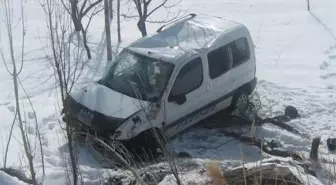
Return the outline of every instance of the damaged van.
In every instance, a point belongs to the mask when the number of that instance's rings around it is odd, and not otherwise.
[[[153,130],[166,138],[170,138],[190,127],[201,120],[224,109],[230,110],[243,109],[247,106],[249,96],[254,90],[257,82],[256,73],[256,63],[254,46],[249,31],[243,24],[217,17],[205,16],[199,16],[195,14],[190,15],[178,21],[162,27],[154,34],[139,39],[122,50],[100,80],[87,86],[81,90],[70,94],[67,99],[68,110],[64,115],[70,117],[75,126],[92,131],[108,139],[119,141],[128,147],[135,148],[144,148],[155,151],[159,146]]]

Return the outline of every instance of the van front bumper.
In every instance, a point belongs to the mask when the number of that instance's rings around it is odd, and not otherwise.
[[[94,130],[95,132],[102,133],[113,133],[119,126],[124,120],[125,119],[114,117],[112,117],[108,116],[96,111],[88,109],[88,108],[77,102],[70,96],[67,97],[68,112],[66,114],[64,111],[63,121],[71,126],[85,128],[89,130]]]

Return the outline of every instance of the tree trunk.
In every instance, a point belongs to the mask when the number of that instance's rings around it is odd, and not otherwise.
[[[8,10],[6,10],[4,16],[5,14],[5,22],[7,27],[6,27],[8,31],[9,47],[10,54],[11,60],[13,67],[13,71],[11,75],[12,75],[13,79],[14,90],[16,109],[16,113],[18,117],[20,131],[24,148],[24,151],[28,161],[30,173],[32,177],[33,184],[36,185],[38,184],[36,178],[36,174],[34,168],[33,160],[33,156],[28,138],[26,131],[24,127],[21,113],[20,108],[19,89],[18,80],[18,76],[21,71],[22,68],[18,70],[17,69],[14,50],[13,41],[13,37],[12,18],[10,14],[9,16]],[[24,33],[25,29],[24,29],[23,29],[22,52],[21,54],[23,55],[25,39],[24,41],[25,34]],[[22,24],[23,28],[25,27],[25,25],[23,21]],[[21,65],[23,65],[23,59],[22,57]],[[4,3],[9,3],[10,1],[6,2]],[[22,13],[21,16],[23,16]]]
[[[67,124],[66,129],[66,133],[68,141],[68,146],[70,158],[71,166],[73,174],[73,181],[74,185],[77,185],[78,183],[78,173],[77,162],[75,153],[73,145],[73,132],[69,125]],[[69,117],[67,115],[67,123],[72,123]],[[67,108],[65,108],[65,111],[67,111]]]
[[[118,39],[118,43],[122,42],[121,41],[121,37],[120,22],[120,0],[117,0],[117,29]]]
[[[83,44],[87,54],[88,59],[91,59],[92,58],[91,54],[90,49],[87,43],[87,36],[86,32],[83,27],[82,25],[81,27],[82,29],[81,30],[83,38]]]
[[[77,14],[77,9],[78,11],[77,5],[77,1],[70,1],[71,3],[71,15],[72,19],[75,29],[75,31],[81,31],[81,24]]]
[[[142,37],[148,36],[147,35],[146,24],[144,19],[140,18],[140,19],[137,24],[137,26],[142,35]]]
[[[73,183],[74,185],[78,185],[78,172],[76,156],[74,152],[73,143],[73,138],[72,140],[73,133],[69,124],[66,124],[66,137],[67,135],[69,153],[71,166],[73,177]],[[65,78],[62,74],[61,68],[58,64],[56,68],[58,78],[59,80],[60,89],[62,101],[63,106],[66,113],[68,112],[68,106],[66,101],[66,97],[68,94],[66,85],[65,80],[62,79]],[[67,116],[66,117],[66,121],[67,123],[71,123],[72,120]]]
[[[111,38],[110,21],[109,14],[109,10],[108,1],[110,0],[104,0],[104,6],[105,22],[105,28],[107,43],[106,41],[107,45],[107,57],[108,61],[112,61],[112,51]]]
[[[74,25],[76,33],[77,32],[81,32],[83,36],[83,44],[87,54],[88,59],[90,59],[92,58],[89,46],[88,47],[87,40],[86,31],[83,26],[81,20],[81,19],[77,13],[78,9],[78,6],[77,1],[71,1],[71,15],[72,21]]]
[[[14,88],[16,107],[16,111],[18,116],[19,126],[23,142],[24,149],[28,160],[29,165],[29,169],[32,177],[32,181],[34,185],[37,185],[36,174],[34,169],[32,152],[28,142],[29,142],[23,127],[23,121],[21,116],[19,100],[18,90],[18,86],[17,73],[15,63],[13,66],[14,70],[13,71],[13,78]]]
[[[109,0],[109,14],[111,21],[113,18],[113,0]]]
[[[7,160],[8,153],[9,149],[10,142],[12,137],[13,130],[16,120],[17,116],[17,112],[15,112],[14,120],[13,120],[10,130],[8,139],[5,150],[5,154],[4,158],[3,167],[6,168]]]

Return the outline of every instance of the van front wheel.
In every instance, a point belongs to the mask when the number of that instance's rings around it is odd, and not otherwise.
[[[153,130],[150,129],[141,133],[137,136],[126,142],[124,142],[124,144],[129,151],[135,158],[135,159],[139,159],[143,161],[146,160],[152,160],[156,158],[158,154],[156,149],[161,148],[162,143],[163,145],[165,144],[162,140],[162,134],[157,128]],[[154,132],[153,133],[154,130],[159,137],[161,141],[158,141],[156,136]]]

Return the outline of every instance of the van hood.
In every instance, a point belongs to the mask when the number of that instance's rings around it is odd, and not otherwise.
[[[133,98],[120,93],[113,90],[96,82],[87,86],[81,90],[70,94],[73,100],[91,110],[99,113],[109,117],[120,118],[124,119],[130,116],[148,105],[148,102]]]

